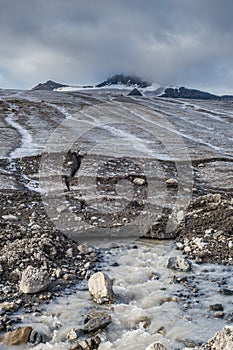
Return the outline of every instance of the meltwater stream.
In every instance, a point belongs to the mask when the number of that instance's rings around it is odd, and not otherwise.
[[[215,317],[208,308],[212,304],[222,303],[225,314],[233,312],[232,297],[220,294],[221,284],[233,285],[232,267],[206,264],[201,265],[193,264],[192,271],[187,273],[169,270],[166,266],[168,258],[179,253],[174,243],[167,241],[139,240],[127,247],[122,245],[115,248],[111,248],[104,251],[104,261],[100,269],[108,274],[113,280],[113,286],[116,297],[114,304],[98,305],[92,301],[87,288],[87,281],[82,282],[76,286],[64,296],[56,299],[46,305],[40,306],[42,313],[26,313],[20,312],[18,316],[22,319],[21,325],[31,325],[34,329],[43,330],[52,334],[52,339],[49,343],[36,345],[33,350],[45,350],[52,349],[61,350],[69,349],[71,344],[66,341],[66,334],[73,328],[81,328],[86,314],[92,309],[109,312],[113,321],[101,335],[102,340],[99,350],[120,349],[131,349],[144,350],[146,346],[156,341],[160,341],[170,349],[181,349],[188,344],[197,344],[204,342],[222,328],[227,323],[223,319]],[[177,282],[182,277],[186,277],[187,284],[183,285]],[[6,349],[21,349],[23,348],[14,346]],[[31,348],[28,344],[26,348]]]

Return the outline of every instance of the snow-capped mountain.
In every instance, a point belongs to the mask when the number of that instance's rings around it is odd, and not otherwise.
[[[121,74],[117,74],[107,79],[103,82],[99,84],[98,84],[95,86],[99,88],[103,87],[107,87],[106,86],[110,87],[113,85],[122,85],[131,87],[144,88],[151,86],[151,83],[147,82],[136,76],[133,76]]]
[[[43,90],[67,92],[74,91],[85,91],[89,93],[93,91],[101,93],[107,93],[129,95],[127,94],[134,95],[133,90],[138,91],[137,96],[155,96],[169,98],[197,99],[211,100],[228,99],[233,100],[233,96],[229,95],[220,96],[207,92],[195,89],[183,87],[161,86],[156,83],[151,83],[136,76],[120,74],[117,74],[95,85],[75,86],[71,86],[58,83],[54,82],[50,80],[45,83],[40,83],[31,90]]]

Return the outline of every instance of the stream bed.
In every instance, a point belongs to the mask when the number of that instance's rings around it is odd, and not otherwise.
[[[104,250],[104,261],[100,269],[108,274],[113,280],[113,287],[116,298],[114,304],[100,305],[95,304],[89,294],[86,280],[66,291],[65,296],[57,298],[46,305],[40,306],[41,312],[27,313],[19,312],[17,316],[22,319],[21,325],[30,325],[34,328],[52,334],[52,340],[46,344],[40,344],[33,348],[37,350],[54,349],[58,350],[67,349],[72,345],[66,341],[66,335],[73,328],[81,328],[86,313],[92,309],[108,312],[112,318],[112,322],[100,336],[102,341],[99,350],[116,349],[132,349],[143,350],[154,341],[160,340],[170,349],[181,349],[185,346],[203,343],[226,324],[226,320],[209,310],[210,305],[221,303],[224,309],[224,314],[230,316],[233,312],[232,296],[227,296],[220,293],[224,285],[233,286],[232,267],[208,264],[193,264],[191,272],[184,273],[170,270],[166,267],[168,258],[178,254],[177,248],[173,242],[141,239],[127,246],[122,245]],[[20,349],[23,347],[6,347],[2,345],[1,349]],[[185,281],[184,285],[179,281]]]

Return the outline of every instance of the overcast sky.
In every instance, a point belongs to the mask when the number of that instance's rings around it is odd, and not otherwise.
[[[99,82],[116,73],[132,73],[163,85],[181,85],[206,89],[221,93],[233,93],[233,0],[71,0],[0,0],[0,88],[30,88],[38,83],[49,79],[73,85]]]

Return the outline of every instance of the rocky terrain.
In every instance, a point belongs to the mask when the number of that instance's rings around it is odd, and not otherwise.
[[[186,214],[184,220],[177,229],[177,245],[189,258],[194,260],[199,263],[206,262],[211,262],[229,265],[233,265],[233,200],[231,195],[224,198],[219,194],[210,194],[201,196],[191,202]]]
[[[198,90],[192,89],[188,89],[184,87],[179,87],[181,88],[167,88],[161,96],[161,97],[176,98],[180,98],[197,99],[214,100],[220,99],[222,98],[218,96],[207,92],[205,92]]]
[[[49,219],[46,213],[39,194],[31,192],[15,191],[7,190],[1,193],[0,226],[1,243],[0,246],[1,255],[0,259],[1,283],[1,290],[0,301],[3,312],[1,318],[1,330],[8,329],[11,323],[5,315],[8,309],[7,305],[11,305],[11,309],[15,311],[22,307],[29,309],[36,303],[41,303],[54,297],[61,295],[61,292],[83,279],[88,277],[98,266],[100,259],[100,252],[97,250],[70,240],[55,228]],[[29,266],[33,268],[31,272],[32,280],[29,287],[24,285],[23,277]],[[36,274],[38,274],[38,278],[32,279]]]
[[[39,91],[22,92],[16,91],[1,91],[0,111],[1,115],[0,142],[1,157],[0,162],[0,280],[0,329],[4,337],[6,332],[14,329],[15,322],[19,322],[18,312],[23,309],[28,313],[41,313],[41,306],[65,294],[84,280],[90,280],[90,276],[102,269],[104,262],[103,250],[72,239],[55,224],[64,215],[69,218],[69,210],[76,213],[75,226],[85,217],[85,222],[94,227],[114,228],[127,226],[140,212],[144,221],[149,220],[151,211],[159,207],[159,214],[143,234],[137,235],[158,240],[173,239],[180,254],[173,258],[165,269],[189,274],[192,264],[214,263],[231,268],[233,247],[232,233],[233,221],[232,183],[233,175],[232,140],[232,104],[228,101],[179,101],[171,99],[141,98],[118,95],[92,95],[81,93],[66,93]],[[64,207],[65,203],[61,200],[55,207],[54,218],[49,217],[43,193],[46,189],[40,187],[40,168],[48,138],[64,121],[75,116],[79,121],[85,115],[91,126],[98,122],[99,115],[93,116],[84,109],[91,106],[99,107],[113,101],[125,114],[124,130],[129,140],[123,157],[101,161],[102,150],[98,153],[93,147],[104,134],[95,129],[81,139],[86,146],[81,151],[88,151],[77,177],[69,174],[73,163],[69,161],[66,175],[70,186],[68,190],[63,177],[59,183],[59,196],[67,201],[70,208]],[[105,314],[87,315],[82,329],[71,330],[68,337],[75,342],[69,349],[86,349],[97,348],[101,340],[95,337],[95,332],[111,324],[110,316]],[[187,304],[184,310],[189,310],[188,293],[195,300],[197,296],[201,300],[198,289],[190,280],[175,275],[172,283],[186,286],[188,291],[186,296],[171,295],[164,301]],[[170,215],[180,213],[183,207],[173,210],[177,203],[177,198],[182,199],[188,198],[183,217],[172,232],[166,233],[166,227]],[[202,349],[229,349],[218,340],[223,337],[226,343],[232,342],[232,330],[228,328],[204,345]],[[118,153],[125,140],[115,136],[119,130],[116,126],[120,114],[108,116],[111,128],[112,152]],[[190,159],[190,163],[181,168],[182,160],[179,153],[171,152],[179,143],[176,135],[184,138]],[[44,342],[48,340],[43,334],[33,333],[33,327],[18,331],[27,342],[31,336],[31,343]],[[95,285],[89,288],[95,301],[102,299],[114,303],[110,280],[102,276],[97,284],[104,282],[101,292],[108,285],[110,292],[110,299],[94,293]],[[144,107],[155,118],[157,112],[163,114],[153,122],[149,118],[150,114],[145,114],[144,129],[137,129],[136,107],[141,113]],[[110,215],[97,210],[98,206],[89,209],[97,194],[98,200],[102,198],[113,211]],[[167,134],[154,145],[148,130],[160,131],[166,129]],[[128,202],[125,210],[116,211],[112,197],[117,195],[121,205],[125,208],[125,202],[129,197],[128,193],[133,193],[133,199]],[[223,296],[233,295],[233,287],[224,280],[221,286]],[[169,349],[169,344],[163,339],[147,349]],[[84,334],[88,326],[89,344],[84,336],[78,344],[79,333]],[[213,306],[220,319],[224,317],[220,306]],[[192,179],[181,179],[187,172],[191,171]],[[55,191],[54,180],[52,176],[50,191]],[[155,191],[149,187],[151,181],[156,185]],[[153,280],[159,280],[159,275],[153,274]],[[131,125],[130,112],[135,123]],[[156,202],[150,200],[156,193]],[[137,151],[132,148],[137,141]],[[160,129],[152,129],[156,123]],[[233,321],[228,317],[228,324]],[[179,187],[181,182],[183,193]],[[3,340],[8,343],[7,336]]]

